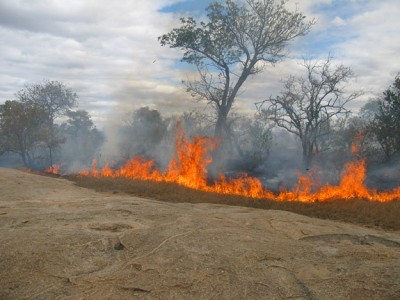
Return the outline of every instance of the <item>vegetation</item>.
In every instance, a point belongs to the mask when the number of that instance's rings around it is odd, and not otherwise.
[[[46,133],[43,138],[43,141],[48,149],[49,155],[50,165],[53,165],[53,152],[58,146],[64,142],[63,138],[58,133],[57,127],[55,124],[55,119],[65,115],[68,111],[76,105],[78,96],[71,89],[65,86],[62,82],[45,80],[43,83],[31,85],[17,92],[16,96],[20,102],[29,105],[35,105],[41,108],[46,114],[43,120],[44,122]]]
[[[121,157],[126,160],[136,155],[140,155],[145,157],[150,156],[154,156],[154,151],[160,144],[165,137],[167,132],[168,121],[163,118],[159,111],[151,109],[147,107],[141,107],[133,112],[127,120],[125,120],[125,124],[121,129],[121,140],[119,146],[121,150]]]
[[[199,80],[186,82],[187,90],[195,97],[212,105],[216,112],[216,118],[214,135],[219,138],[225,136],[232,138],[231,132],[227,124],[228,116],[242,86],[249,77],[261,72],[269,64],[274,64],[284,58],[286,45],[297,37],[307,34],[314,21],[306,22],[304,15],[296,11],[292,13],[286,9],[283,1],[277,5],[274,0],[246,0],[242,6],[231,0],[227,0],[222,4],[217,2],[210,5],[207,9],[208,22],[198,21],[191,17],[181,19],[181,27],[173,29],[169,33],[162,35],[159,39],[162,46],[168,45],[172,48],[182,49],[184,52],[182,60],[197,67]],[[236,148],[240,148],[240,144],[236,143]]]
[[[375,118],[372,127],[381,148],[385,155],[386,160],[388,160],[400,152],[400,134],[399,130],[400,126],[400,75],[397,75],[392,86],[391,86],[383,92],[383,97],[378,100],[378,111],[375,115]]]
[[[309,168],[313,158],[316,154],[326,149],[321,149],[323,139],[332,132],[332,120],[339,118],[343,114],[348,113],[346,104],[360,95],[360,92],[346,93],[344,85],[353,75],[352,71],[347,67],[340,65],[332,69],[331,60],[329,56],[325,62],[311,61],[304,61],[304,66],[306,69],[306,73],[304,77],[297,77],[291,76],[284,81],[284,88],[280,96],[272,97],[260,103],[259,108],[260,113],[267,119],[271,120],[278,126],[297,136],[300,139],[303,153],[303,164],[305,169]]]
[[[307,63],[307,78],[291,77],[287,82],[288,89],[282,95],[265,101],[256,117],[232,114],[226,119],[226,128],[232,138],[221,142],[229,144],[225,148],[223,163],[217,171],[234,176],[244,172],[272,176],[285,172],[285,167],[292,165],[294,169],[291,173],[296,174],[296,159],[295,152],[278,166],[273,156],[270,160],[270,153],[288,151],[292,148],[300,146],[303,151],[303,159],[308,163],[316,158],[317,165],[331,173],[335,171],[337,175],[328,174],[325,180],[322,173],[323,183],[339,177],[342,167],[351,159],[350,150],[353,141],[357,140],[359,145],[358,154],[376,167],[391,158],[395,158],[399,148],[398,125],[398,77],[395,78],[395,84],[385,91],[381,99],[373,99],[366,104],[357,115],[349,113],[344,105],[358,94],[353,92],[344,96],[343,85],[352,73],[348,68],[341,66],[331,69],[329,60],[323,64]],[[64,168],[77,171],[84,165],[90,165],[93,159],[101,160],[101,147],[105,140],[104,134],[96,128],[88,112],[81,110],[63,112],[64,122],[60,124],[54,123],[50,132],[48,110],[38,101],[19,101],[13,100],[0,105],[0,154],[15,153],[19,155],[24,165],[33,168],[48,168],[52,159],[54,164],[64,162]],[[132,113],[122,126],[118,128],[119,142],[115,145],[118,153],[115,162],[120,163],[136,155],[155,160],[162,168],[168,164],[174,145],[174,124],[179,120],[189,136],[202,136],[212,134],[215,121],[212,116],[197,112],[187,112],[180,116],[164,117],[158,110],[142,107]],[[274,130],[273,125],[280,125],[302,141],[301,145],[291,144],[279,144],[278,139],[279,131]],[[51,145],[53,158],[49,160],[49,139],[55,142]],[[285,185],[296,182],[277,178]],[[235,149],[235,145],[240,145],[240,149]],[[105,157],[102,162],[110,162]],[[379,185],[381,189],[386,185]]]
[[[61,134],[64,138],[65,142],[61,148],[61,152],[59,160],[63,162],[72,162],[81,166],[90,163],[95,157],[105,140],[104,134],[96,128],[88,112],[83,110],[78,110],[76,111],[67,111],[66,115],[68,118],[65,123],[61,124],[60,129]]]
[[[0,154],[11,152],[20,155],[24,166],[32,165],[35,151],[41,142],[44,140],[45,134],[44,128],[46,113],[41,107],[33,103],[23,103],[16,101],[7,101],[2,105],[0,105]]]
[[[78,96],[61,82],[46,80],[42,83],[28,86],[16,93],[18,100],[9,100],[0,106],[0,156],[9,153],[15,153],[19,155],[25,167],[36,168],[46,168],[56,163],[60,163],[66,160],[82,163],[89,163],[93,158],[94,154],[104,141],[104,135],[96,129],[87,112],[82,110],[74,111],[69,110],[75,106]],[[67,118],[66,123],[57,125],[56,120],[62,117]],[[59,157],[63,152],[63,158]]]
[[[354,72],[342,65],[333,65],[330,55],[326,60],[304,61],[305,77],[293,75],[286,79],[281,93],[259,103],[258,110],[254,115],[240,115],[232,109],[244,84],[248,79],[284,58],[287,44],[295,39],[308,33],[315,20],[307,22],[303,14],[297,11],[291,12],[285,8],[285,0],[276,5],[274,0],[249,0],[238,2],[227,0],[222,3],[213,3],[207,9],[207,21],[197,21],[191,17],[181,19],[181,26],[159,37],[160,45],[183,50],[182,61],[194,65],[198,72],[198,80],[184,82],[193,97],[211,104],[214,115],[196,112],[186,112],[180,116],[165,117],[157,110],[144,107],[134,110],[126,121],[115,130],[119,139],[115,145],[117,154],[116,165],[136,155],[151,159],[165,168],[173,149],[174,124],[179,120],[190,136],[213,135],[218,138],[220,155],[214,155],[217,173],[211,175],[238,177],[244,173],[273,175],[278,189],[283,180],[279,176],[288,177],[283,165],[295,167],[296,153],[301,149],[303,166],[308,171],[313,161],[330,172],[318,185],[335,179],[331,170],[339,173],[345,163],[352,158],[349,150],[355,140],[358,145],[358,155],[366,159],[367,165],[384,166],[386,162],[399,157],[400,147],[400,75],[396,76],[393,84],[384,91],[382,97],[369,101],[358,114],[352,114],[347,107],[348,103],[359,96],[360,92],[347,91],[347,84]],[[76,110],[78,95],[62,82],[46,80],[41,83],[30,85],[16,93],[17,100],[9,100],[0,106],[0,157],[12,153],[19,155],[24,166],[32,168],[46,168],[54,164],[64,163],[67,170],[78,171],[93,160],[101,158],[101,147],[106,139],[104,134],[96,128],[88,111]],[[102,190],[130,193],[168,201],[208,202],[290,210],[308,215],[399,229],[398,201],[383,204],[363,201],[332,201],[312,204],[284,203],[230,196],[223,196],[194,191],[168,184],[110,179],[75,178],[78,184]],[[276,153],[286,151],[292,156],[278,161]],[[285,144],[277,144],[278,136],[284,136]],[[300,143],[286,143],[293,135]],[[270,153],[275,151],[275,158],[270,159]],[[106,159],[101,162],[111,163]]]

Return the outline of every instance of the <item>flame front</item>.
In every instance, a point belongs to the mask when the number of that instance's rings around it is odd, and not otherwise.
[[[212,183],[207,183],[207,167],[212,161],[210,153],[219,145],[215,139],[207,137],[194,137],[192,143],[187,139],[184,131],[178,126],[176,137],[176,154],[164,171],[160,171],[153,160],[145,160],[140,157],[136,157],[126,162],[118,169],[112,169],[107,165],[100,169],[94,160],[91,167],[82,171],[77,175],[83,176],[123,178],[175,183],[193,189],[222,194],[240,195],[255,198],[264,198],[279,201],[296,201],[305,202],[326,201],[332,199],[367,199],[373,201],[387,202],[400,198],[400,187],[391,191],[381,192],[367,188],[364,183],[366,173],[365,160],[359,158],[355,161],[348,163],[345,167],[339,185],[333,186],[329,184],[318,186],[318,181],[314,173],[310,172],[306,175],[299,175],[298,182],[291,191],[282,191],[278,193],[274,193],[263,186],[259,179],[251,177],[246,174],[239,178],[227,179],[224,175],[220,175],[219,180]],[[352,150],[354,154],[357,150],[357,146],[353,145]],[[51,173],[60,169],[53,167]]]
[[[388,197],[383,197],[382,194],[378,193],[374,190],[370,190],[364,185],[365,173],[366,175],[365,161],[361,159],[347,164],[341,178],[339,185],[334,186],[327,184],[313,191],[313,186],[315,183],[310,176],[300,175],[298,182],[293,191],[280,193],[277,198],[283,201],[293,201],[295,200],[305,202],[325,201],[331,199],[355,199],[357,198],[380,201],[389,201],[400,197],[400,194],[396,193],[392,193],[392,197],[389,199],[385,199]]]
[[[45,172],[50,174],[59,175],[61,173],[60,170],[63,164],[64,163],[59,163],[61,164],[56,165],[58,164],[53,164],[45,170]]]

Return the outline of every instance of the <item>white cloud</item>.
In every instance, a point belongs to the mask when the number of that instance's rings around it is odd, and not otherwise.
[[[178,80],[182,77],[177,70],[171,69],[171,65],[178,57],[176,52],[159,45],[157,37],[170,29],[176,21],[172,15],[159,13],[158,9],[175,1],[169,0],[143,1],[118,1],[111,3],[107,1],[10,1],[0,0],[0,78],[2,82],[0,89],[0,103],[8,99],[13,99],[15,93],[25,85],[39,82],[45,78],[63,81],[77,92],[80,97],[80,106],[93,112],[100,111],[105,112],[119,103],[118,97],[132,86],[131,95],[132,106],[150,103],[153,92],[160,100],[164,92],[159,89],[157,77],[165,77]],[[147,93],[146,100],[138,96]],[[170,91],[165,93],[168,97]]]
[[[105,120],[111,110],[124,111],[145,105],[157,107],[166,111],[184,110],[197,105],[184,90],[180,84],[180,79],[185,79],[190,71],[176,68],[176,63],[183,53],[160,45],[156,38],[178,24],[177,14],[159,13],[160,8],[181,1],[177,0],[145,0],[133,1],[79,0],[67,1],[45,0],[32,1],[24,0],[0,0],[0,102],[14,98],[14,94],[26,84],[36,83],[45,78],[62,81],[74,89],[80,96],[80,108],[86,109],[99,120]],[[287,4],[290,9],[296,8],[310,18],[315,17],[318,21],[310,35],[296,40],[292,48],[292,58],[268,68],[262,73],[246,82],[236,107],[248,111],[254,109],[253,103],[278,93],[281,87],[280,80],[290,74],[298,74],[302,68],[297,64],[302,55],[324,57],[331,51],[340,63],[350,66],[359,75],[354,88],[366,88],[372,96],[388,86],[400,70],[400,61],[397,57],[400,52],[400,39],[397,31],[400,26],[398,14],[400,4],[397,0],[375,1],[342,1],[347,9],[339,9],[334,0],[300,1],[292,0]],[[344,17],[343,11],[352,12]]]
[[[342,26],[346,24],[346,21],[339,16],[336,16],[331,22],[332,25],[337,26]]]
[[[400,21],[398,14],[400,10],[400,1],[394,0],[376,1],[372,0],[362,1],[358,0],[346,1],[321,1],[316,2],[306,0],[299,9],[304,12],[307,16],[312,15],[317,16],[318,22],[309,35],[298,39],[292,49],[293,58],[277,65],[274,71],[269,70],[260,76],[256,81],[277,82],[271,86],[263,88],[268,94],[274,94],[279,83],[277,79],[302,71],[297,68],[298,58],[304,55],[323,59],[330,53],[334,56],[335,62],[351,67],[357,77],[351,81],[349,88],[356,90],[364,90],[365,94],[349,106],[355,112],[369,99],[378,96],[393,82],[396,75],[400,70],[400,62],[398,58],[400,51],[400,36],[398,32]],[[255,86],[252,95],[260,95],[263,86]]]
[[[398,11],[400,11],[400,3],[396,0],[388,0],[386,1],[380,1],[378,5],[371,6],[370,9],[349,19],[348,24],[349,33],[352,37],[337,46],[336,51],[342,60],[352,68],[358,76],[358,83],[359,87],[363,88],[367,93],[364,99],[379,94],[391,84],[394,80],[395,75],[400,71],[400,60],[398,59],[400,51],[400,37],[398,33],[398,28],[400,28],[400,20],[398,16]],[[375,3],[374,1],[369,1]]]

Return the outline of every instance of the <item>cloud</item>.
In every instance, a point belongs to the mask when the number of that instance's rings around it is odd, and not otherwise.
[[[74,89],[80,97],[80,105],[82,109],[105,112],[119,103],[119,97],[135,82],[130,101],[136,101],[136,105],[147,104],[142,95],[146,94],[146,99],[151,99],[154,92],[160,100],[164,91],[158,88],[157,78],[162,76],[179,81],[179,71],[171,69],[171,65],[178,59],[177,53],[159,45],[157,38],[177,22],[171,14],[159,13],[160,8],[175,2],[170,0],[143,1],[117,1],[111,5],[109,1],[6,1],[0,0],[0,79],[3,83],[0,87],[0,103],[13,98],[15,93],[26,85],[39,82],[45,78],[62,81]],[[148,89],[149,84],[155,89]]]
[[[397,0],[378,1],[370,0],[356,0],[346,1],[342,0],[310,1],[306,0],[298,3],[298,9],[308,16],[317,17],[317,23],[308,35],[297,39],[290,47],[291,55],[285,62],[279,64],[273,69],[268,69],[254,81],[260,84],[252,84],[246,88],[253,87],[252,96],[260,95],[262,90],[262,82],[271,82],[264,89],[264,95],[274,94],[279,88],[280,83],[278,78],[283,78],[291,74],[301,74],[302,69],[298,67],[299,58],[308,57],[324,59],[329,53],[334,56],[334,62],[350,67],[357,77],[350,82],[349,89],[366,91],[363,96],[351,103],[350,108],[355,112],[370,99],[378,96],[393,82],[396,75],[400,70],[400,61],[398,57],[400,50],[400,37],[398,33],[400,22],[398,15],[400,4]]]
[[[332,25],[337,26],[342,26],[346,24],[346,21],[339,16],[336,16],[331,22]]]
[[[121,0],[112,2],[104,0],[78,0],[66,1],[44,0],[33,1],[21,0],[0,0],[0,103],[13,98],[15,93],[26,85],[39,82],[44,78],[63,81],[77,92],[80,97],[80,108],[88,110],[99,122],[105,121],[116,112],[134,109],[146,105],[169,112],[188,110],[201,105],[191,100],[180,83],[193,70],[178,63],[182,53],[178,50],[160,46],[157,37],[178,25],[181,12],[187,14],[191,1],[173,0],[141,0],[137,1]],[[305,56],[325,58],[330,51],[339,62],[351,67],[358,76],[353,88],[365,88],[369,92],[357,105],[386,88],[400,69],[400,62],[397,57],[400,52],[400,40],[396,29],[400,27],[397,12],[400,8],[398,0],[375,1],[371,0],[310,0],[298,1],[292,0],[287,3],[289,8],[301,11],[309,18],[315,17],[318,22],[307,36],[298,38],[290,47],[290,57],[273,67],[269,65],[264,72],[246,82],[236,104],[236,110],[254,111],[254,102],[276,95],[282,87],[280,80],[291,74],[295,75],[301,72],[298,62]],[[182,4],[183,11],[173,11],[179,8],[178,2]]]
[[[370,98],[380,94],[385,89],[393,82],[396,75],[400,70],[400,62],[398,58],[400,51],[400,39],[397,28],[400,28],[400,21],[398,17],[398,12],[400,8],[400,3],[395,0],[390,0],[386,1],[379,1],[379,6],[376,1],[368,1],[367,8],[361,13],[354,15],[346,21],[346,28],[347,36],[343,42],[335,45],[335,52],[339,59],[352,68],[357,76],[357,86],[366,92],[365,96],[360,99],[360,105]]]

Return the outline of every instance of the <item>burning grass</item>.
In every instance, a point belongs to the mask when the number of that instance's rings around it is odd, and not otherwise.
[[[159,182],[155,182],[122,178],[111,178],[84,176],[73,176],[69,178],[75,182],[79,186],[94,189],[100,192],[123,193],[146,198],[176,203],[188,202],[189,203],[211,203],[267,209],[283,210],[318,218],[336,220],[373,227],[379,227],[391,230],[400,230],[400,200],[396,200],[385,202],[378,202],[365,199],[346,199],[328,200],[321,202],[317,201],[311,203],[294,201],[290,202],[276,201],[265,199],[260,199],[234,195],[225,195],[190,189],[174,183]]]
[[[364,183],[366,172],[365,161],[359,157],[354,161],[348,163],[343,172],[342,177],[338,185],[326,184],[322,186],[318,184],[319,180],[313,177],[313,171],[305,175],[300,174],[298,184],[290,190],[282,189],[279,193],[275,193],[264,187],[259,179],[245,174],[238,178],[226,178],[223,173],[216,180],[210,181],[207,172],[207,167],[212,161],[211,152],[219,145],[214,139],[207,137],[195,137],[188,139],[182,128],[178,124],[175,139],[176,152],[166,169],[160,170],[154,161],[135,157],[116,168],[111,168],[107,164],[100,169],[94,161],[91,167],[84,170],[72,177],[78,185],[108,192],[121,192],[143,197],[172,202],[213,203],[246,206],[260,208],[286,210],[314,217],[338,220],[373,226],[379,226],[389,229],[400,229],[400,187],[390,191],[382,192],[372,189],[368,189]],[[45,171],[50,174],[59,174],[60,168],[55,165]],[[356,146],[352,151],[357,154]]]
[[[326,184],[322,186],[318,185],[319,180],[313,177],[313,171],[304,175],[300,174],[298,184],[291,190],[282,189],[277,195],[263,186],[262,182],[257,178],[243,174],[237,178],[228,178],[223,174],[209,183],[207,168],[212,161],[211,152],[218,147],[218,143],[215,139],[208,137],[193,137],[191,141],[178,123],[175,138],[175,156],[169,163],[166,169],[160,170],[153,160],[145,160],[139,156],[133,157],[117,168],[112,168],[107,164],[101,168],[98,167],[97,162],[93,161],[91,168],[87,168],[78,174],[82,176],[113,178],[125,178],[133,180],[143,180],[156,182],[173,183],[189,188],[205,192],[265,199],[270,199],[278,201],[314,202],[327,201],[334,199],[356,199],[361,198],[381,202],[390,202],[400,198],[400,187],[390,191],[380,192],[373,189],[368,189],[364,183],[366,172],[365,161],[359,157],[355,160],[347,164],[338,185]],[[47,170],[48,173],[57,174],[60,170],[59,166],[54,165]],[[357,146],[353,146],[353,153],[357,155]]]

